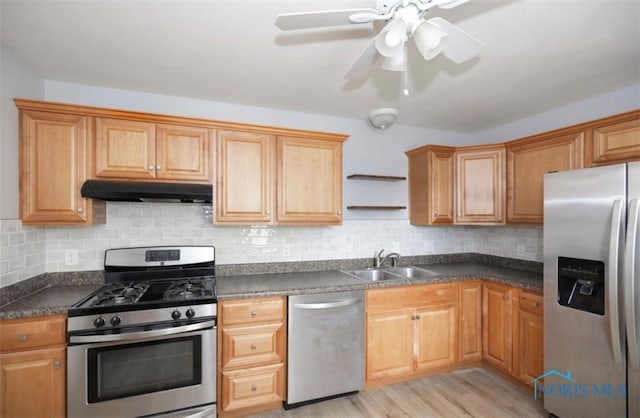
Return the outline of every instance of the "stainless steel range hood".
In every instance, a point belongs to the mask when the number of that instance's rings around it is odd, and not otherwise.
[[[162,202],[201,203],[208,203],[212,202],[212,185],[200,184],[176,183],[138,182],[98,180],[86,180],[81,189],[81,195],[85,197],[110,201],[120,201],[143,202],[155,201]]]

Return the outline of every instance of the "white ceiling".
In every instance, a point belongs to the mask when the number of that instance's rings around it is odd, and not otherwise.
[[[284,32],[274,26],[275,15],[284,13],[374,6],[374,0],[222,0],[70,1],[0,0],[1,41],[48,79],[181,96],[362,119],[375,107],[396,107],[401,112],[397,123],[453,131],[478,131],[506,123],[566,104],[640,82],[640,0],[475,0],[450,10],[433,9],[428,16],[441,16],[487,43],[476,59],[458,66],[441,56],[425,62],[411,44],[408,76],[410,96],[402,96],[402,74],[374,68],[366,79],[348,83],[343,76],[382,26],[369,24]]]

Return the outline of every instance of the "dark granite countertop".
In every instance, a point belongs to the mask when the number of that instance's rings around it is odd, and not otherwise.
[[[1,307],[0,310],[0,319],[9,319],[60,314],[66,314],[69,307],[99,288],[102,285],[96,284],[71,284],[67,285],[54,285],[45,287],[14,302]]]
[[[470,254],[406,257],[404,265],[412,265],[430,270],[433,275],[427,278],[402,279],[376,282],[365,281],[347,274],[339,270],[353,270],[365,268],[371,264],[369,259],[337,260],[291,263],[272,263],[260,265],[224,265],[215,272],[219,300],[229,299],[319,293],[420,284],[438,283],[479,278],[540,292],[543,285],[541,263],[468,253]],[[104,281],[103,272],[46,273],[1,289],[0,294],[0,319],[18,318],[66,313],[68,308],[99,288]],[[293,269],[312,269],[317,271],[290,271]]]
[[[543,282],[541,273],[479,263],[447,263],[442,264],[416,265],[418,267],[427,269],[433,273],[433,277],[423,278],[410,278],[372,282],[357,278],[340,271],[296,272],[268,274],[225,276],[216,279],[219,300],[255,297],[282,296],[307,293],[318,293],[400,286],[437,283],[474,279],[484,279],[538,292],[542,291]]]

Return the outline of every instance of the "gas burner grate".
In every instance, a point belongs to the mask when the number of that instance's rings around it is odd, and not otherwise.
[[[149,287],[148,282],[133,282],[122,284],[118,283],[107,285],[96,297],[90,306],[107,306],[133,303],[137,302]]]
[[[179,300],[199,298],[205,297],[207,294],[207,287],[204,279],[188,279],[173,283],[164,295],[164,299],[168,301],[175,300]]]

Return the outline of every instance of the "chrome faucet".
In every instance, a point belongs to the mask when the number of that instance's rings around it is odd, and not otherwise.
[[[383,255],[384,249],[383,249],[375,256],[374,261],[374,268],[380,268],[385,263],[387,259],[391,259],[391,265],[392,267],[396,267],[401,256],[399,253],[395,252],[390,253],[385,256],[381,259],[382,255]]]

